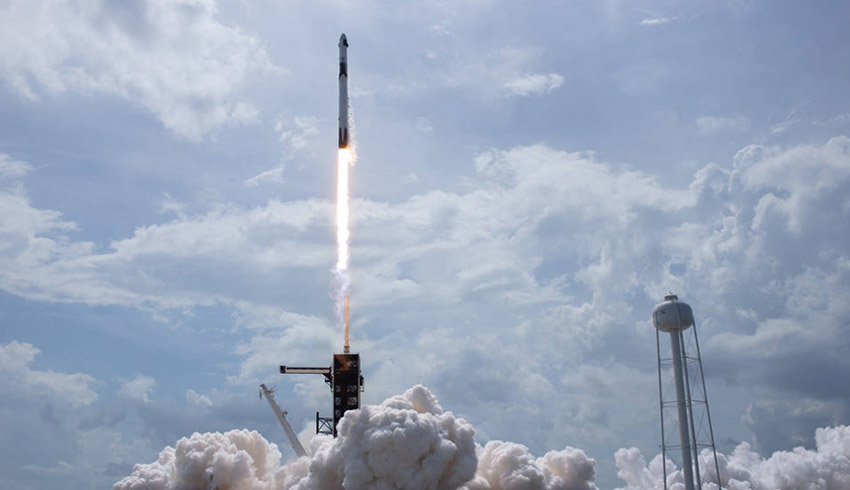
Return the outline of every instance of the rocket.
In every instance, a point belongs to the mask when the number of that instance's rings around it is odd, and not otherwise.
[[[339,39],[339,129],[338,148],[343,149],[348,148],[350,143],[349,136],[349,115],[347,55],[348,42],[344,32]]]

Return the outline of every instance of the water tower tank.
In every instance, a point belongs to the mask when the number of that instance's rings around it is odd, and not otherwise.
[[[670,332],[676,330],[685,330],[694,324],[694,318],[692,309],[687,303],[679,302],[677,296],[672,294],[665,297],[663,302],[655,306],[652,311],[652,317],[654,326],[659,330],[665,332]]]

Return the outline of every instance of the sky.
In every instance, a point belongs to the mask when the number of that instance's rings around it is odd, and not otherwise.
[[[280,376],[278,365],[326,365],[343,340],[332,302],[337,105],[337,39],[346,32],[357,161],[351,172],[351,346],[362,354],[367,404],[376,404],[421,383],[449,410],[475,427],[475,442],[512,441],[539,455],[573,446],[595,459],[598,488],[620,487],[614,453],[634,446],[649,458],[659,450],[658,387],[652,308],[671,290],[694,308],[718,448],[726,454],[743,441],[763,457],[798,446],[814,449],[816,428],[850,424],[850,93],[850,6],[840,1],[763,0],[348,2],[333,0],[0,0],[0,432],[0,486],[12,488],[107,488],[184,435],[247,428],[279,444],[284,460],[293,456],[267,403],[256,398],[259,383],[272,384],[297,431],[310,432],[316,411],[331,408],[327,388],[318,377]]]

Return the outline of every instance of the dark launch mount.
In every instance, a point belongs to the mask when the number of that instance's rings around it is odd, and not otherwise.
[[[364,388],[364,380],[360,370],[360,357],[358,353],[333,354],[333,363],[331,367],[300,367],[280,366],[280,373],[285,374],[322,374],[330,387],[333,398],[333,416],[329,418],[320,416],[319,412],[316,413],[316,432],[337,436],[337,424],[347,410],[360,409],[360,395]]]

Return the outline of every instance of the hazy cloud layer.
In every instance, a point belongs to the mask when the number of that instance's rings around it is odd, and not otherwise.
[[[257,36],[220,22],[215,0],[190,0],[139,2],[112,2],[100,0],[78,0],[44,1],[14,0],[6,3],[0,10],[0,77],[26,98],[37,100],[45,94],[53,95],[68,91],[116,95],[142,105],[157,116],[166,127],[184,137],[195,139],[225,124],[243,124],[256,120],[258,110],[239,93],[251,75],[272,70],[273,66]]]

